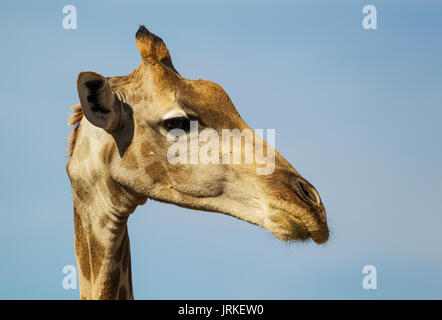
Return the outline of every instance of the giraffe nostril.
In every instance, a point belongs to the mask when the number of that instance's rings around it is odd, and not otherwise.
[[[321,200],[319,195],[315,188],[306,182],[302,180],[299,180],[298,182],[300,193],[307,199],[315,205],[318,206],[322,205],[321,204]]]

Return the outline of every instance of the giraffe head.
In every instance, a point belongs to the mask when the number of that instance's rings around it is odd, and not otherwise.
[[[193,209],[223,213],[265,228],[278,238],[285,241],[313,239],[317,244],[326,242],[329,235],[324,207],[316,189],[293,168],[272,146],[253,133],[237,111],[226,93],[220,85],[204,80],[192,80],[182,77],[173,66],[170,54],[162,40],[141,26],[136,34],[136,41],[143,62],[128,76],[107,78],[97,73],[89,71],[80,73],[77,82],[79,96],[85,118],[82,122],[82,133],[90,142],[88,168],[99,167],[107,172],[113,184],[117,186],[133,199],[140,199],[137,204],[148,198]],[[208,137],[191,142],[191,131],[199,133],[210,127],[210,138],[222,137],[225,129],[252,132],[252,141],[244,139],[239,144],[243,151],[239,165],[222,159],[230,158],[233,148],[228,153],[223,145],[210,151],[211,156],[218,155],[220,160],[207,163],[190,161],[186,163],[170,161],[170,152],[181,141],[179,149],[186,159],[192,158],[195,147],[201,151],[208,142]],[[257,174],[257,169],[263,166],[254,161],[245,164],[246,150],[254,152],[260,140],[266,155],[274,154],[272,174]],[[83,156],[75,148],[70,162],[75,162]],[[71,180],[75,180],[75,164],[69,164],[72,170],[68,170]],[[178,132],[176,140],[170,138],[170,131]],[[121,197],[111,192],[110,197]]]

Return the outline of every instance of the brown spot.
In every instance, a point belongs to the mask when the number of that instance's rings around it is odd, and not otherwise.
[[[133,291],[132,278],[131,265],[131,261],[129,258],[128,267],[128,275],[129,289],[130,297],[133,298]]]
[[[106,164],[110,162],[109,160],[111,147],[110,144],[105,144],[102,148],[99,153],[99,159],[103,162],[101,163]]]
[[[153,183],[157,183],[161,181],[166,182],[167,182],[168,178],[167,175],[167,171],[163,164],[157,161],[156,161],[146,167],[145,170],[146,174],[150,177]]]
[[[80,218],[75,207],[74,208],[74,214],[75,244],[75,250],[76,254],[79,264],[81,272],[85,279],[89,281],[90,279],[90,270],[91,266],[90,265],[88,245],[86,235]]]
[[[114,257],[116,262],[118,263],[121,261],[123,253],[125,250],[129,250],[129,248],[127,248],[128,238],[128,236],[127,229],[122,239],[119,247]]]
[[[120,287],[118,297],[119,300],[124,300],[128,299],[127,292],[126,288],[124,287]]]
[[[97,239],[92,230],[92,226],[90,224],[89,229],[89,233],[90,247],[92,263],[92,268],[94,279],[97,279],[102,264],[103,258],[105,254],[105,249],[101,242]]]
[[[108,164],[112,163],[115,151],[116,145],[114,144],[105,144],[102,148],[99,153],[99,158],[102,162],[104,164]]]
[[[141,146],[141,154],[144,156],[148,156],[152,150],[153,149],[151,145],[147,142],[143,142]]]
[[[103,286],[103,290],[100,292],[99,299],[116,299],[119,287],[120,277],[120,270],[118,269],[113,270],[110,275],[108,275],[104,282]]]
[[[106,177],[105,181],[107,188],[109,192],[109,197],[113,205],[118,206],[122,204],[124,200],[122,196],[121,189],[117,184],[117,183],[113,181],[111,177]]]
[[[80,300],[87,300],[87,298],[85,296],[81,295],[80,298]]]
[[[138,169],[138,163],[136,157],[133,152],[128,150],[125,155],[124,155],[122,163],[126,168],[130,170],[134,170]]]
[[[122,260],[123,272],[127,273],[128,269],[130,270],[131,259],[130,256],[130,244],[129,237],[127,237],[127,240],[125,245],[126,249],[123,253],[123,258]]]
[[[81,202],[88,203],[90,199],[91,195],[91,194],[85,186],[86,185],[85,181],[81,178],[76,178],[78,179],[72,182],[72,187],[73,193]]]

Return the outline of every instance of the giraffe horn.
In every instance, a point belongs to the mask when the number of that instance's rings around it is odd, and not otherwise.
[[[151,61],[158,62],[168,67],[174,71],[174,72],[178,73],[176,69],[174,68],[170,54],[166,46],[161,38],[152,33],[143,25],[141,25],[138,30],[136,34],[136,43],[142,57],[143,61]]]

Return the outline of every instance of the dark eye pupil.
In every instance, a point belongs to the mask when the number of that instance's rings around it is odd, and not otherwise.
[[[188,119],[184,118],[176,118],[174,119],[170,119],[166,121],[165,122],[165,127],[167,130],[180,129],[184,130],[185,131],[189,131],[190,129],[190,123]]]
[[[168,121],[167,125],[169,129],[180,128],[182,127],[182,122],[181,120],[177,120],[173,119],[173,120]]]

